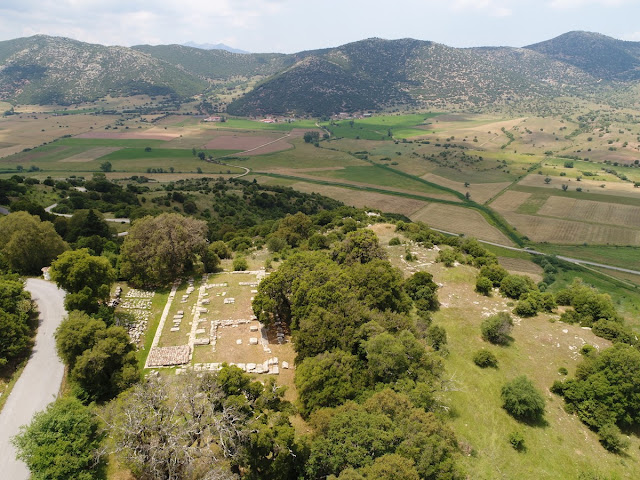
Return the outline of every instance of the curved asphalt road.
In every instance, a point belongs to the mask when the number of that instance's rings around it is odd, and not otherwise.
[[[10,443],[10,438],[19,432],[19,426],[29,423],[34,413],[42,410],[57,397],[63,376],[64,367],[57,355],[55,348],[54,332],[66,313],[63,303],[65,293],[52,283],[39,279],[27,279],[26,288],[37,303],[40,314],[40,322],[31,356],[22,374],[16,383],[0,415],[0,478],[15,480],[28,480],[31,474],[24,463],[15,459],[15,450]]]

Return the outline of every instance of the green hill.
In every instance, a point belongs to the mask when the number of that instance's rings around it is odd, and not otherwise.
[[[588,32],[573,31],[550,40],[525,47],[526,48],[543,54],[574,66],[599,79],[607,80],[630,81],[640,79],[640,42],[631,42],[618,40],[601,34]]]
[[[82,101],[90,101],[109,95],[129,95],[138,94],[190,96],[207,88],[207,83],[182,69],[156,58],[126,47],[110,47],[85,43],[65,38],[38,35],[32,37],[0,42],[0,98],[22,103],[47,104],[67,104]]]
[[[263,75],[272,75],[291,65],[294,61],[293,56],[275,53],[257,54],[241,54],[219,49],[207,50],[181,45],[162,45],[156,46],[140,45],[132,47],[133,50],[144,53],[150,56],[164,61],[205,79],[216,80],[222,80],[237,76],[248,77]]]

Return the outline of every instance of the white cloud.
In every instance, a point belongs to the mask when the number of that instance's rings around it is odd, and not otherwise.
[[[550,7],[558,9],[575,9],[584,7],[592,5],[604,7],[617,7],[629,3],[634,0],[552,0],[548,3]]]
[[[219,38],[235,37],[243,31],[257,28],[261,23],[278,14],[289,5],[294,5],[293,0],[142,0],[136,1],[126,0],[26,0],[2,0],[0,7],[0,30],[8,37],[26,36],[40,33],[70,37],[89,42],[126,45],[145,43],[156,43],[179,42],[195,39],[217,42]]]
[[[626,34],[621,35],[620,38],[624,40],[631,41],[640,41],[640,31],[636,31],[638,32],[634,32]]]
[[[510,5],[512,2],[508,0],[454,0],[451,6],[452,6],[453,10],[458,12],[473,11],[484,13],[491,16],[500,17],[510,16],[513,12]]]

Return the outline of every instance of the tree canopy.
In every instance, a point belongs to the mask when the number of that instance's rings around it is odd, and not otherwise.
[[[56,332],[56,344],[59,355],[69,367],[69,378],[75,388],[75,392],[79,397],[88,401],[104,401],[112,398],[139,380],[139,373],[134,348],[124,327],[115,326],[107,327],[103,321],[92,318],[83,312],[73,311],[60,325]]]
[[[101,452],[101,444],[104,436],[100,431],[100,426],[96,417],[75,398],[63,397],[48,405],[47,410],[35,414],[30,424],[21,428],[20,434],[12,439],[18,453],[18,458],[24,461],[29,469],[33,480],[97,480],[106,478],[105,470]]]
[[[31,329],[29,324],[30,316],[33,312],[33,303],[32,305],[30,294],[24,290],[24,286],[22,282],[9,278],[0,277],[0,367],[24,352],[30,343],[31,335]]]
[[[541,419],[544,413],[545,402],[542,396],[532,383],[526,376],[522,375],[505,384],[502,388],[501,392],[501,396],[503,403],[503,408],[514,417],[521,420],[534,421]]]
[[[621,427],[626,428],[637,427],[640,423],[640,351],[630,345],[619,343],[594,356],[586,357],[577,368],[575,378],[554,384],[553,390],[563,396],[570,410],[575,412],[584,423],[593,429],[597,430],[607,424],[616,424]]]
[[[158,286],[167,285],[191,268],[199,256],[205,253],[207,242],[207,226],[205,222],[177,214],[165,214],[156,217],[146,216],[134,222],[122,246],[120,273],[133,284],[139,286]]]
[[[40,275],[42,267],[49,266],[54,258],[69,248],[54,228],[53,224],[47,221],[41,221],[39,217],[30,214],[26,212],[16,212],[0,218],[0,261],[8,266],[12,270],[21,274],[30,275]]]
[[[52,280],[60,287],[68,292],[65,301],[65,305],[69,311],[78,309],[89,312],[96,312],[100,302],[105,302],[109,297],[111,287],[116,277],[115,271],[107,258],[90,255],[87,249],[63,252],[53,264],[50,271]]]

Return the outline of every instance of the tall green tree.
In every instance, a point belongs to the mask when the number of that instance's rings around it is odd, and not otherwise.
[[[202,221],[176,214],[169,214],[165,213],[156,217],[146,216],[134,222],[122,246],[120,272],[123,277],[128,279],[136,286],[160,286],[167,285],[182,275],[191,268],[198,257],[204,254],[207,244],[207,224]]]
[[[39,217],[30,214],[26,212],[16,212],[0,218],[0,261],[16,272],[27,275],[39,275],[43,267],[48,266],[59,255],[69,247],[55,230],[51,222],[42,222]]]
[[[106,478],[101,446],[104,436],[100,431],[99,422],[89,409],[73,398],[66,397],[57,400],[49,405],[45,411],[36,414],[29,425],[21,428],[20,434],[13,438],[18,454],[18,458],[24,461],[29,469],[33,480],[100,480]]]
[[[61,254],[51,267],[51,278],[60,287],[67,291],[68,295],[65,299],[65,305],[69,311],[76,309],[87,311],[91,313],[97,311],[100,302],[105,302],[109,297],[111,287],[116,277],[115,271],[107,258],[90,255],[88,249],[79,249],[81,250],[68,251]]]
[[[4,365],[10,360],[23,353],[30,344],[31,334],[31,329],[29,324],[30,316],[33,311],[33,305],[29,293],[24,290],[24,285],[20,281],[0,277],[0,366]]]
[[[94,319],[83,312],[73,311],[62,322],[56,331],[56,345],[59,355],[69,368],[69,378],[77,396],[88,402],[109,400],[138,381],[140,376],[134,348],[124,327],[115,326],[107,327],[103,321]]]

